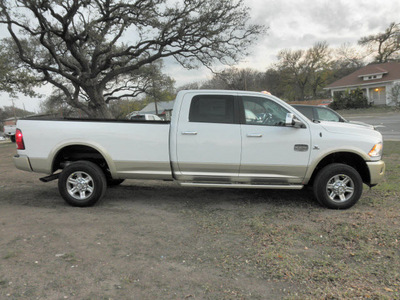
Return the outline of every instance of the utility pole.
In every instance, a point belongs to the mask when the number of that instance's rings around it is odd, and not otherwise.
[[[17,121],[16,112],[14,101],[14,100],[15,99],[11,98],[13,110],[14,116],[15,125]]]
[[[154,101],[156,115],[158,115],[158,112],[157,101],[155,89],[154,78],[152,78],[152,94]]]

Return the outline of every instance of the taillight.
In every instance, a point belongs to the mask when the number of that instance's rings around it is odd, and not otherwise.
[[[17,149],[21,150],[25,150],[24,142],[23,139],[23,135],[20,129],[17,129],[15,135],[15,142],[16,140]]]

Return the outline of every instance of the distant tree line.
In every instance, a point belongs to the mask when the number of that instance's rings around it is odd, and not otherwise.
[[[243,69],[232,67],[215,74],[210,80],[202,83],[193,83],[180,87],[179,89],[195,88],[224,89],[258,91],[266,90],[275,95],[288,101],[300,101],[314,99],[330,98],[330,93],[323,88],[329,84],[345,76],[370,63],[382,63],[390,61],[400,61],[400,24],[391,23],[385,32],[360,38],[357,46],[343,45],[339,48],[330,48],[326,42],[318,42],[310,48],[302,50],[284,49],[278,52],[278,62],[270,67],[265,71],[260,71],[249,68]],[[342,97],[360,97],[359,93],[348,93]],[[365,102],[356,100],[360,104]]]
[[[11,106],[3,106],[5,107],[0,107],[0,121],[15,117],[18,118],[25,117],[29,115],[33,115],[35,113],[26,110]]]
[[[3,106],[5,107],[0,107],[0,131],[3,132],[3,121],[10,118],[18,118],[25,117],[29,115],[33,115],[35,113],[28,111],[12,106]]]
[[[392,23],[383,33],[362,37],[358,47],[345,46],[334,50],[325,42],[319,42],[308,49],[283,49],[277,54],[278,62],[263,71],[230,67],[214,74],[207,82],[197,82],[177,88],[173,79],[163,73],[163,58],[173,58],[184,67],[188,69],[201,65],[211,69],[217,64],[234,65],[247,55],[252,44],[260,34],[264,34],[268,28],[250,23],[249,9],[244,4],[244,0],[195,0],[173,5],[167,1],[142,0],[138,1],[108,0],[89,1],[83,0],[49,1],[0,0],[0,22],[7,27],[9,37],[0,41],[0,90],[15,96],[18,91],[30,96],[36,95],[33,88],[46,83],[54,86],[54,91],[42,104],[42,112],[81,117],[124,118],[131,110],[139,110],[150,102],[173,100],[176,90],[187,88],[229,89],[257,91],[266,90],[279,97],[289,101],[330,97],[323,88],[330,83],[354,71],[369,62],[385,62],[391,60],[400,60],[400,24]],[[127,42],[127,35],[133,38]]]

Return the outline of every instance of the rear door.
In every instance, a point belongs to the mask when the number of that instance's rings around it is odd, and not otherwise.
[[[178,172],[174,173],[178,180],[219,181],[230,181],[238,178],[241,153],[241,130],[239,122],[239,118],[238,99],[233,95],[194,95],[189,93],[185,95],[188,99],[183,99],[179,120],[176,139],[176,147]]]
[[[286,115],[289,111],[274,100],[263,97],[253,96],[241,96],[242,112],[242,150],[240,172],[240,179],[243,181],[257,182],[265,184],[278,184],[301,183],[305,175],[307,169],[310,153],[310,132],[308,128],[297,128],[285,126]]]

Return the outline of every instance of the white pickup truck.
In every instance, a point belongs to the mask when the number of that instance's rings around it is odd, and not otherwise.
[[[16,142],[15,141],[16,125],[5,125],[4,128],[4,134],[5,136],[10,138],[12,142]]]
[[[18,121],[16,134],[17,154],[14,158],[16,167],[22,170],[48,174],[42,181],[57,179],[60,195],[70,204],[76,206],[91,206],[104,196],[107,185],[117,185],[125,179],[148,179],[173,180],[183,186],[271,189],[301,189],[305,186],[312,186],[317,200],[324,206],[335,209],[348,208],[355,204],[361,196],[364,183],[370,186],[376,185],[384,175],[385,165],[382,159],[382,137],[379,132],[363,126],[334,122],[313,122],[285,102],[273,96],[255,92],[207,90],[180,91],[175,101],[171,122],[159,121],[142,122],[132,121],[66,119],[58,120],[23,119]]]

